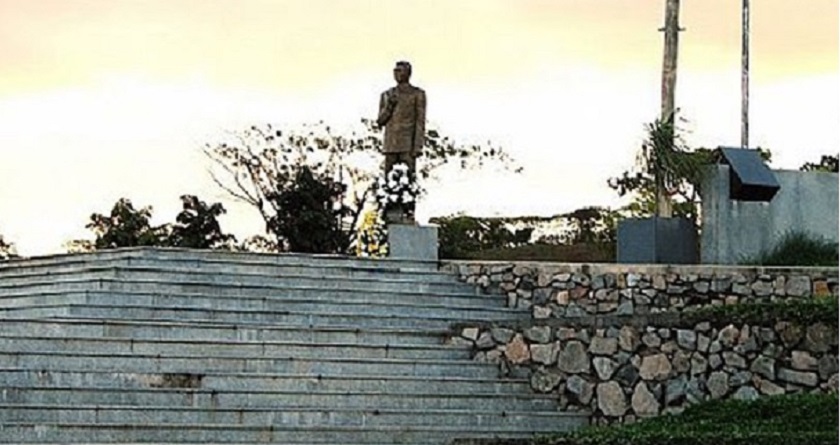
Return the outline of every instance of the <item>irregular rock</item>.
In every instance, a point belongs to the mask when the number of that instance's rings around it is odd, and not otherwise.
[[[837,345],[837,330],[829,327],[823,323],[818,323],[808,327],[806,332],[804,346],[810,351],[819,353],[828,351],[832,345]]]
[[[726,348],[730,348],[734,346],[741,332],[733,325],[729,325],[721,330],[718,335],[717,340],[722,346]]]
[[[532,326],[524,331],[524,337],[532,342],[537,343],[548,343],[551,339],[551,328],[548,326]]]
[[[636,367],[632,365],[624,365],[614,374],[613,380],[619,382],[622,386],[626,387],[630,387],[635,384],[639,380],[639,375],[638,371]]]
[[[831,392],[836,393],[838,392],[838,382],[840,382],[840,378],[837,374],[833,374],[830,378],[828,382],[828,387]]]
[[[710,286],[709,282],[703,281],[699,281],[694,283],[692,287],[694,291],[701,294],[705,294],[709,292]]]
[[[620,331],[618,336],[619,347],[623,350],[630,352],[634,352],[638,347],[640,343],[640,337],[637,329],[631,326],[623,326]]]
[[[665,405],[672,405],[679,404],[684,399],[686,390],[687,380],[684,375],[678,378],[668,381],[665,388]]]
[[[627,410],[627,402],[621,386],[615,381],[599,384],[596,389],[598,407],[605,416],[616,417],[624,415]]]
[[[760,396],[757,390],[751,386],[742,386],[733,394],[732,398],[739,400],[747,400],[749,401],[757,399]]]
[[[838,360],[836,356],[829,354],[827,354],[820,358],[818,365],[818,373],[821,379],[827,379],[832,375],[838,372]]]
[[[616,315],[632,315],[634,312],[634,305],[632,300],[625,300],[618,305],[616,309]]]
[[[719,399],[726,395],[729,389],[728,376],[725,372],[718,371],[711,374],[707,382],[707,387],[712,399]]]
[[[533,344],[530,346],[531,360],[539,364],[550,365],[556,363],[557,359],[559,345],[556,342],[551,344]]]
[[[779,380],[786,382],[804,386],[813,387],[817,385],[818,381],[817,375],[812,372],[795,371],[787,368],[780,368],[777,373]]]
[[[679,348],[676,341],[672,340],[670,340],[666,342],[660,347],[661,352],[663,352],[669,354],[676,352]]]
[[[775,371],[775,360],[760,354],[753,362],[750,367],[751,371],[770,380],[774,380],[776,378]]]
[[[575,339],[577,334],[575,330],[571,328],[559,327],[556,332],[555,337],[559,340],[564,341],[566,340]]]
[[[645,380],[666,380],[672,371],[672,365],[665,354],[657,354],[643,357],[639,372],[640,377]]]
[[[752,372],[746,371],[740,371],[733,374],[730,378],[729,385],[732,387],[739,387],[744,385],[748,383],[752,380],[753,376]]]
[[[785,389],[783,387],[779,386],[768,380],[759,379],[758,384],[758,388],[761,393],[767,395],[780,395],[785,393]]]
[[[638,274],[632,273],[628,273],[625,278],[625,282],[627,287],[631,288],[638,287],[641,276]]]
[[[826,297],[831,296],[831,291],[829,286],[826,281],[821,280],[813,282],[813,295],[817,297]]]
[[[583,344],[579,341],[568,341],[558,357],[558,366],[560,370],[569,373],[581,373],[588,372],[590,368],[589,356],[588,355]]]
[[[751,285],[751,289],[757,297],[765,297],[771,295],[773,292],[773,286],[772,282],[764,281],[760,280],[755,282]]]
[[[677,331],[677,342],[681,348],[689,350],[694,350],[697,346],[697,334],[693,330],[681,329]]]
[[[514,335],[514,331],[510,329],[504,328],[492,328],[490,332],[493,339],[498,343],[502,344],[506,344],[510,342]]]
[[[556,293],[555,298],[556,303],[562,306],[568,305],[569,303],[569,292],[566,290],[561,290]]]
[[[784,345],[789,348],[797,345],[803,337],[803,330],[799,325],[785,321],[776,323],[774,328],[781,338]]]
[[[613,355],[617,352],[618,348],[618,340],[615,338],[608,338],[596,336],[592,338],[589,347],[589,352],[596,355]]]
[[[641,339],[642,343],[646,345],[647,347],[651,348],[655,348],[661,346],[661,340],[659,336],[652,332],[648,332],[643,335]]]
[[[532,306],[532,315],[534,319],[547,319],[551,317],[552,311],[550,307],[546,306]]]
[[[710,347],[711,339],[707,336],[703,334],[699,334],[697,338],[697,350],[701,352],[708,352]]]
[[[791,351],[791,365],[794,369],[799,370],[813,370],[817,368],[817,359],[813,357],[810,353],[803,351],[797,351]]]
[[[708,360],[701,354],[696,352],[691,355],[690,374],[692,375],[705,374],[708,367]]]
[[[488,349],[493,348],[496,344],[493,338],[491,333],[488,331],[483,331],[479,336],[475,343],[476,347],[480,349]]]
[[[760,327],[758,331],[760,340],[765,343],[772,342],[776,340],[776,335],[772,328]]]
[[[747,366],[744,357],[734,352],[728,351],[722,352],[723,359],[725,364],[737,368],[746,368]]]
[[[698,403],[704,400],[705,394],[705,382],[701,377],[696,378],[689,379],[686,389],[686,397],[689,403]]]
[[[583,317],[587,315],[586,311],[577,304],[575,303],[570,303],[566,309],[566,317]]]
[[[557,387],[563,378],[562,374],[553,370],[540,369],[532,375],[530,381],[531,386],[536,392],[545,393],[550,392]]]
[[[647,386],[644,382],[639,382],[635,388],[631,400],[631,406],[636,415],[645,417],[650,416],[656,416],[659,412],[660,406],[658,402]]]
[[[510,342],[506,344],[504,353],[508,361],[513,364],[520,364],[530,360],[530,351],[521,334],[516,334]]]
[[[477,340],[479,333],[479,328],[475,327],[467,327],[462,330],[461,335],[461,336],[465,338],[473,341]]]
[[[588,405],[593,395],[594,385],[577,375],[574,375],[569,377],[566,383],[566,389],[581,405]]]
[[[720,341],[715,340],[711,342],[708,352],[713,354],[718,353],[723,349],[722,345]]]
[[[797,296],[803,296],[808,295],[811,291],[811,281],[810,277],[806,276],[794,276],[788,278],[785,288],[786,295]]]
[[[684,373],[688,372],[691,366],[691,352],[680,350],[673,354],[672,364],[674,372],[678,374]]]
[[[608,358],[604,357],[595,357],[593,360],[593,365],[600,380],[605,381],[610,379],[617,368],[617,364],[612,360]]]
[[[711,369],[719,369],[723,364],[722,357],[718,354],[711,354],[708,359],[708,362]]]

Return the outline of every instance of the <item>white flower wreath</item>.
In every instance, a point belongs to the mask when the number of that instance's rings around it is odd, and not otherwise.
[[[381,209],[385,209],[415,202],[416,199],[419,194],[419,187],[416,182],[414,175],[405,163],[396,163],[387,174],[377,180],[376,195],[376,199]]]

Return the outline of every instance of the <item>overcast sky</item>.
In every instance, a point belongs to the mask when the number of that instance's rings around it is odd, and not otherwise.
[[[413,83],[427,90],[429,121],[447,134],[466,141],[492,140],[506,148],[526,169],[520,176],[473,172],[443,179],[419,207],[420,219],[461,211],[479,215],[555,214],[588,205],[621,205],[605,181],[632,165],[647,123],[658,115],[664,0],[272,0],[0,0],[0,233],[24,254],[59,252],[66,240],[90,236],[84,228],[91,212],[107,212],[119,197],[129,197],[137,206],[153,205],[157,223],[173,220],[184,192],[227,204],[224,227],[243,237],[263,229],[257,213],[231,202],[210,182],[199,147],[245,125],[268,122],[292,125],[324,119],[342,126],[376,114],[379,93],[392,84],[391,69],[395,60],[408,58],[414,65]],[[838,2],[834,0],[763,0],[752,4],[751,143],[773,150],[775,168],[794,168],[840,148],[840,88],[838,82]],[[687,139],[694,147],[740,144],[740,0],[688,0],[682,2],[677,105],[689,122]]]

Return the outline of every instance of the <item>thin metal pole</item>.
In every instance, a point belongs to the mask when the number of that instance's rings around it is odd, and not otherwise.
[[[749,32],[749,0],[742,0],[742,58],[741,83],[742,89],[741,120],[741,148],[749,148]]]

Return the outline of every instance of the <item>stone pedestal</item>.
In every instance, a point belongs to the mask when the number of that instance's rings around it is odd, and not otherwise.
[[[397,259],[403,259],[427,261],[438,261],[438,228],[431,226],[423,226],[399,224],[388,224],[389,257]]]

